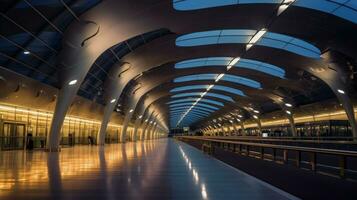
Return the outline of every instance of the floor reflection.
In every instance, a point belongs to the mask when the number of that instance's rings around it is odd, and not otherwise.
[[[123,144],[114,144],[103,147],[91,146],[77,146],[73,148],[65,148],[59,153],[48,153],[40,151],[29,152],[15,151],[0,152],[0,199],[12,200],[21,199],[53,199],[57,200],[72,199],[167,199],[249,199],[286,199],[291,198],[272,187],[268,187],[252,177],[233,169],[206,155],[200,151],[186,144],[167,139]]]
[[[0,152],[0,199],[19,199],[24,198],[28,199],[29,195],[36,197],[61,199],[66,197],[65,193],[71,192],[71,196],[76,195],[79,197],[87,195],[79,192],[95,188],[96,191],[106,192],[106,195],[111,195],[110,191],[116,191],[110,186],[120,184],[122,188],[126,183],[128,186],[139,179],[132,180],[131,176],[139,175],[143,178],[139,180],[145,190],[146,179],[151,177],[142,173],[142,161],[147,162],[141,159],[147,156],[159,161],[165,151],[156,151],[159,145],[160,149],[165,148],[164,144],[151,141],[134,143],[106,145],[106,147],[88,146],[77,146],[73,148],[64,148],[61,153],[49,153],[38,151],[31,152],[15,151]],[[144,172],[149,172],[150,168],[159,166],[145,165],[147,168]],[[120,175],[114,180],[110,177]],[[140,183],[136,183],[136,186],[140,187]],[[138,166],[134,169],[131,167]]]

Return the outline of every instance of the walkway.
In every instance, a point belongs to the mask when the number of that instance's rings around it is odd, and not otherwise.
[[[189,145],[169,139],[162,139],[155,141],[149,141],[134,143],[108,145],[104,148],[93,146],[79,146],[63,149],[61,153],[46,153],[41,151],[29,152],[16,151],[0,152],[0,199],[37,199],[133,199],[247,199],[251,200],[260,199],[294,199],[294,197],[272,186],[262,182],[202,153]]]

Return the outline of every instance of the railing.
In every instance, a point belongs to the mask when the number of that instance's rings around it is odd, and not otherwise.
[[[328,149],[305,147],[292,146],[268,144],[222,140],[214,139],[210,139],[203,137],[181,136],[177,137],[177,139],[185,142],[199,142],[203,151],[213,155],[216,147],[224,150],[233,152],[238,154],[271,161],[282,164],[290,164],[292,163],[297,167],[311,170],[315,172],[319,172],[324,174],[335,175],[334,171],[337,169],[339,177],[346,178],[346,173],[349,173],[351,179],[356,179],[357,171],[357,151],[351,151]]]
[[[309,143],[330,144],[356,144],[357,146],[357,141],[350,137],[346,138],[347,137],[342,137],[324,138],[320,138],[308,137],[304,138],[298,137],[271,137],[251,136],[200,136],[200,137],[208,139],[230,140],[239,141],[249,141],[270,142],[292,142]]]

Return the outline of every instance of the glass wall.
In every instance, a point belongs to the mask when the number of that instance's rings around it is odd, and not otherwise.
[[[295,124],[297,135],[301,137],[352,137],[352,131],[348,121],[346,120],[327,120],[325,121],[310,122],[302,123],[297,123]],[[262,130],[263,133],[266,133],[270,136],[280,136],[278,137],[287,136],[292,136],[291,130],[289,125],[282,125],[280,126],[275,126],[263,127]],[[246,131],[248,135],[258,135],[259,131],[255,126],[254,128],[247,128]]]
[[[0,104],[0,148],[4,150],[9,149],[20,149],[31,148],[31,144],[35,148],[44,148],[46,144],[46,139],[49,132],[53,113],[51,112],[38,110],[10,105]],[[72,146],[76,144],[85,144],[96,143],[97,134],[100,127],[100,121],[91,120],[73,116],[66,116],[61,132],[61,145]],[[121,129],[121,126],[114,124],[109,124],[107,129],[106,140],[107,143],[117,143]]]

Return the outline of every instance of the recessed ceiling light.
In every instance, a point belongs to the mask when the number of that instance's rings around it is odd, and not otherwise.
[[[253,118],[258,119],[258,116],[257,115],[253,115]]]
[[[112,103],[113,103],[117,100],[115,99],[113,99],[109,102]]]
[[[130,113],[134,111],[133,109],[130,109],[129,112]]]
[[[290,115],[291,113],[291,112],[287,110],[286,113]]]
[[[290,107],[292,107],[292,104],[289,103],[285,103],[285,106]]]
[[[341,94],[345,94],[345,91],[340,89],[336,90]]]
[[[28,51],[24,51],[23,54],[28,55],[31,53]]]
[[[75,85],[77,82],[76,78],[75,80],[71,80],[68,84],[69,85]]]

